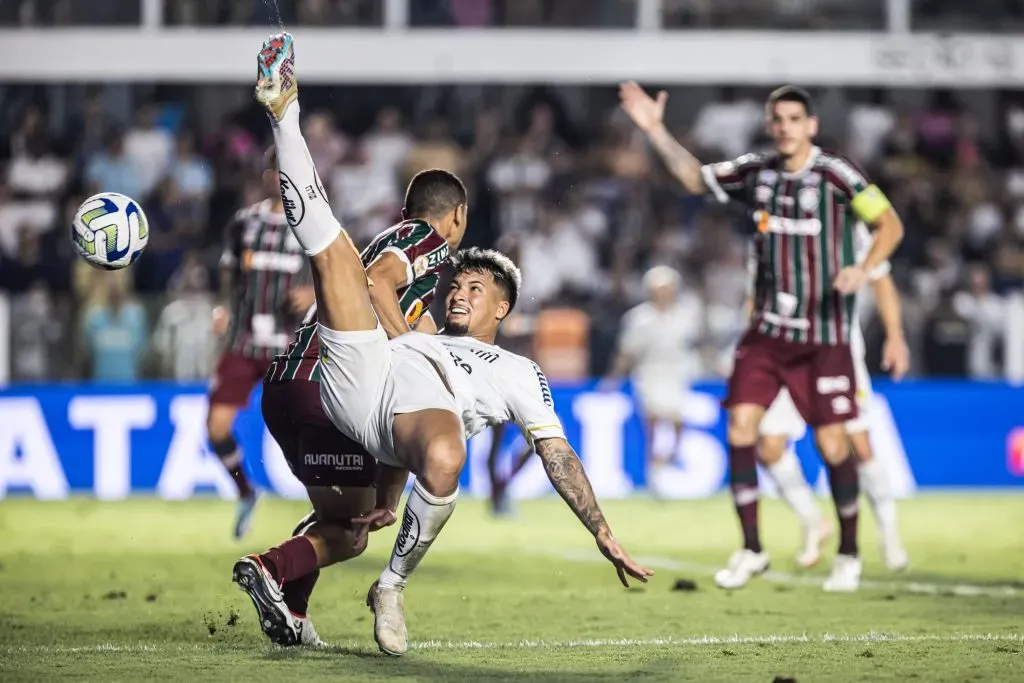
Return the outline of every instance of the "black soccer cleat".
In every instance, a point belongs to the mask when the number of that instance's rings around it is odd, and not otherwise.
[[[286,606],[280,586],[256,555],[249,555],[238,560],[233,567],[232,579],[250,598],[258,613],[260,626],[262,630],[272,642],[284,646],[293,646],[301,644],[303,626]]]

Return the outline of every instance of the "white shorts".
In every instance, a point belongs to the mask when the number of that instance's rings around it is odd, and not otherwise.
[[[634,386],[644,417],[648,419],[669,421],[676,422],[681,421],[685,394],[682,387],[673,382],[636,382]]]
[[[761,436],[787,436],[794,440],[800,440],[805,436],[807,428],[806,423],[795,406],[787,389],[783,388],[764,415],[759,426]],[[872,385],[864,356],[854,354],[854,365],[858,416],[846,422],[845,426],[847,434],[854,434],[868,431],[870,402],[872,394]]]
[[[459,415],[454,399],[427,358],[414,352],[394,353],[381,326],[374,330],[339,332],[318,325],[320,352],[320,393],[322,407],[333,424],[344,434],[361,444],[380,462],[397,467],[408,467],[396,455],[392,433],[393,415],[428,409],[444,409]]]

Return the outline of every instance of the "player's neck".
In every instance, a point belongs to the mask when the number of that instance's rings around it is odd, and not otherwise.
[[[814,149],[813,145],[810,144],[792,155],[783,158],[783,170],[788,173],[793,173],[803,170],[806,166]]]

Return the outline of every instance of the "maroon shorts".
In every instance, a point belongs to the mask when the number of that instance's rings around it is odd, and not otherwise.
[[[853,356],[848,345],[824,345],[802,344],[766,336],[756,332],[748,332],[741,340],[736,350],[734,368],[728,383],[728,393],[724,404],[728,407],[744,404],[754,404],[769,408],[783,386],[787,388],[798,411],[810,427],[819,427],[856,418],[858,414]]]
[[[307,487],[317,486],[370,487],[375,486],[376,460],[359,444],[350,439],[337,430],[323,411],[318,382],[296,379],[263,384],[262,414],[269,431],[280,447],[294,475]]]
[[[238,353],[228,352],[221,356],[211,382],[209,396],[209,404],[215,404],[242,407],[247,405],[253,388],[262,381],[270,364],[268,360],[257,358],[247,358]]]

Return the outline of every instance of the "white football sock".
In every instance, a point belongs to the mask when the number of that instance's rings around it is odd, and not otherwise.
[[[880,533],[884,539],[896,538],[898,534],[898,529],[896,505],[883,467],[876,457],[866,462],[859,463],[859,474],[860,486],[872,507]]]
[[[331,209],[302,134],[299,121],[300,109],[297,101],[291,104],[280,122],[272,126],[275,142],[282,197],[285,203],[285,212],[290,226],[297,239],[308,255],[312,256],[321,252],[335,240],[342,230]]]
[[[806,480],[798,459],[792,451],[787,449],[779,461],[771,465],[766,466],[767,471],[775,480],[779,488],[780,495],[796,514],[804,527],[810,529],[816,529],[821,521],[821,512],[814,498],[814,494]]]
[[[453,513],[458,495],[458,491],[444,498],[438,498],[428,493],[417,479],[407,500],[400,529],[388,567],[380,574],[379,583],[382,587],[402,589],[408,582],[408,578],[422,560],[433,541]]]

